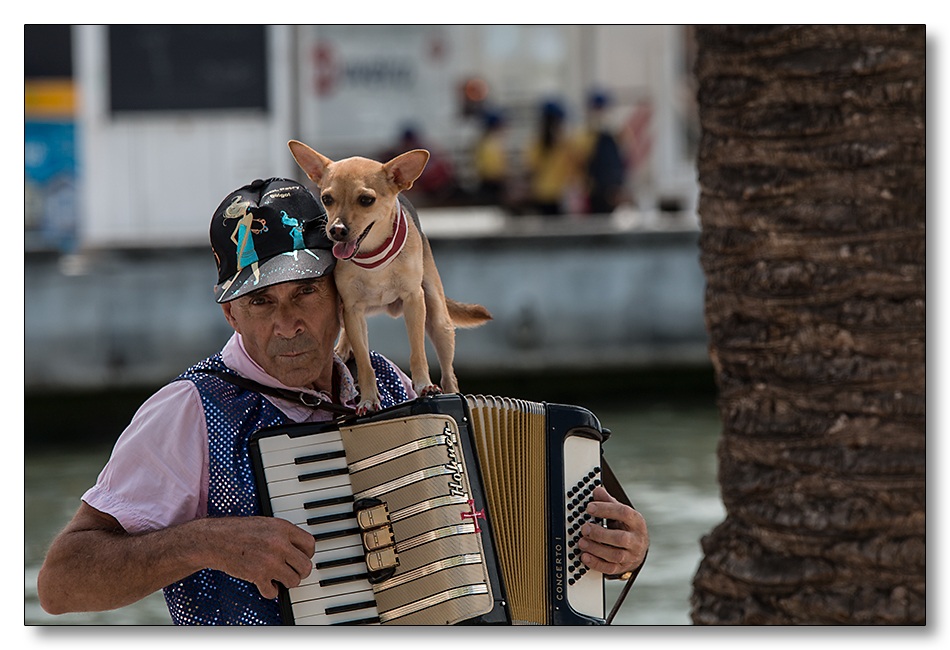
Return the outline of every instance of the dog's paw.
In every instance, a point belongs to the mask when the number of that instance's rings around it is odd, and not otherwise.
[[[417,394],[422,397],[442,394],[442,391],[440,387],[436,385],[431,384],[421,388],[417,390]]]
[[[345,345],[341,346],[338,345],[333,352],[346,364],[353,356],[352,349],[349,345]]]
[[[380,402],[367,400],[359,403],[356,408],[356,414],[359,416],[364,416],[378,411],[382,408]]]

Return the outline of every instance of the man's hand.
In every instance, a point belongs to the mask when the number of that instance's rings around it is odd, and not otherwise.
[[[297,587],[302,580],[309,576],[313,567],[311,560],[315,551],[314,537],[300,528],[282,519],[265,517],[201,519],[206,538],[196,541],[207,544],[207,552],[212,554],[207,564],[212,568],[219,569],[234,577],[254,583],[264,598],[272,599],[278,596],[277,582],[288,588]]]
[[[592,494],[592,502],[588,505],[587,512],[593,516],[608,520],[608,528],[590,523],[584,524],[581,529],[582,537],[578,545],[583,552],[581,561],[590,568],[608,575],[621,574],[639,567],[644,560],[649,544],[649,540],[646,523],[641,514],[631,507],[621,503],[614,498],[602,487],[597,487]]]
[[[82,503],[73,519],[53,542],[38,576],[38,592],[41,604],[48,613],[103,611],[125,606],[205,568],[216,569],[255,584],[263,597],[270,599],[278,595],[277,582],[292,588],[311,573],[315,546],[313,536],[283,519],[264,517],[204,518],[148,533],[131,535],[111,516]]]

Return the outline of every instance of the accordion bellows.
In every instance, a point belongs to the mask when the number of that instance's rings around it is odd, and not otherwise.
[[[299,624],[571,624],[604,622],[603,576],[582,566],[571,548],[578,537],[586,496],[599,482],[601,444],[606,435],[593,415],[581,408],[493,397],[450,395],[419,399],[349,423],[278,426],[255,434],[250,447],[263,512],[294,522],[315,535],[316,549],[313,574],[296,588],[279,590],[284,622]]]

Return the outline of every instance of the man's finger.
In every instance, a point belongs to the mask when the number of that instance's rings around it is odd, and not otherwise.
[[[257,584],[260,593],[263,598],[269,600],[277,598],[278,594],[278,588],[276,583],[272,581],[263,581]]]

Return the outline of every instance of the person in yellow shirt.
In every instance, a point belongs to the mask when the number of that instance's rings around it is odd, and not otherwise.
[[[541,121],[541,130],[538,139],[527,148],[526,162],[529,173],[530,200],[534,210],[544,215],[558,215],[563,213],[564,198],[572,183],[578,179],[580,158],[575,144],[568,136],[565,126],[565,111],[557,102],[547,102],[542,106]]]
[[[506,202],[506,191],[508,176],[510,172],[504,138],[504,125],[503,117],[497,112],[487,112],[484,118],[484,130],[476,145],[474,152],[474,164],[479,182],[479,197],[482,202],[495,205],[500,205]]]

